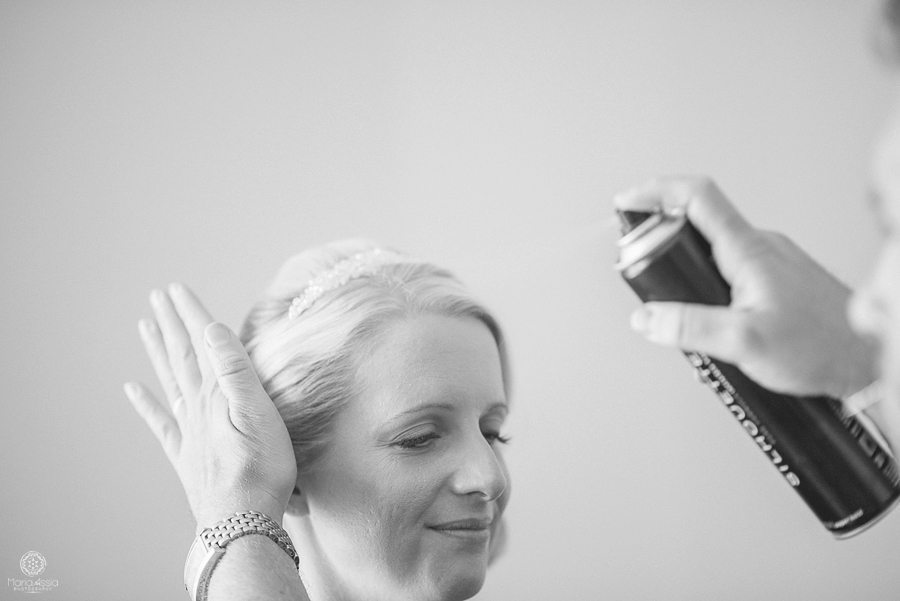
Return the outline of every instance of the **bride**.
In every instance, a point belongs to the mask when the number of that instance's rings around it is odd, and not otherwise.
[[[501,332],[494,318],[445,270],[365,241],[350,240],[310,250],[287,261],[261,300],[250,310],[239,340],[226,326],[216,322],[183,284],[150,294],[155,319],[140,320],[139,331],[167,399],[161,402],[143,384],[127,383],[126,394],[160,442],[181,479],[200,532],[186,564],[186,585],[193,598],[219,599],[410,600],[452,601],[470,598],[481,589],[489,562],[502,540],[501,517],[509,496],[509,477],[502,456],[504,422],[508,412],[506,358]]]

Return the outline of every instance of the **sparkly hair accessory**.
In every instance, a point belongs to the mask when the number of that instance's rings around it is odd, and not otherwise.
[[[338,288],[354,279],[376,273],[383,266],[411,260],[390,250],[376,249],[360,252],[340,261],[327,271],[310,280],[302,293],[293,299],[288,314],[288,319],[293,320],[307,310],[325,293]]]

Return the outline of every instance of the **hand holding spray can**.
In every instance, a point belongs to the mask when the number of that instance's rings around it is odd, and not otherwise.
[[[796,397],[773,392],[752,381],[734,366],[697,352],[685,351],[686,356],[703,382],[709,385],[786,481],[801,497],[827,529],[837,538],[847,538],[870,527],[900,499],[900,476],[893,458],[855,417],[844,415],[840,401],[832,398]],[[623,233],[619,241],[620,257],[616,266],[624,279],[643,301],[670,301],[729,306],[731,299],[730,288],[716,268],[709,245],[683,214],[660,211],[653,212],[620,211]]]

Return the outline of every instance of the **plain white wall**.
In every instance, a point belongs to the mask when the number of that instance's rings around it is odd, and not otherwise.
[[[8,0],[0,1],[0,340],[3,416],[0,422],[0,578],[22,578],[17,561],[28,549],[42,552],[59,587],[47,599],[180,599],[182,562],[194,532],[185,499],[160,448],[121,394],[122,381],[154,379],[135,330],[150,289],[178,279],[193,285],[217,317],[235,326],[284,257],[307,246],[346,236],[367,235],[447,265],[500,316],[511,342],[516,394],[508,460],[514,477],[510,550],[494,568],[479,599],[886,599],[900,595],[900,514],[849,542],[834,542],[708,391],[695,382],[679,353],[649,345],[629,331],[626,319],[637,302],[613,271],[615,233],[607,224],[612,193],[658,173],[711,172],[753,221],[791,234],[848,282],[857,284],[871,262],[877,240],[863,201],[869,145],[892,99],[891,75],[876,63],[869,43],[876,2],[779,0],[440,2],[64,2]],[[6,585],[0,596],[22,599]]]

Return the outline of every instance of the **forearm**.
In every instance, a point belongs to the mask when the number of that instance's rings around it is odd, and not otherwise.
[[[308,601],[308,597],[293,561],[274,541],[263,535],[248,535],[238,538],[230,543],[225,554],[217,564],[210,580],[208,601]]]

